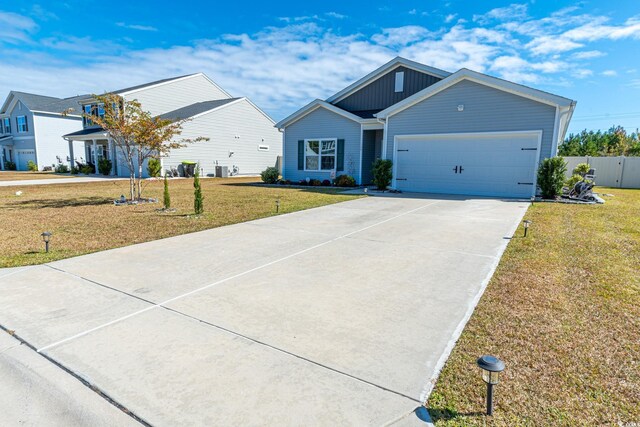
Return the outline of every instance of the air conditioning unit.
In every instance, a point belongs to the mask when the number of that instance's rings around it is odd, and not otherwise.
[[[219,178],[226,178],[229,176],[228,171],[228,167],[226,166],[216,166],[215,169],[215,176]]]

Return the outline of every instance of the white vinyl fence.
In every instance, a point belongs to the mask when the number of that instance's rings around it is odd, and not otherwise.
[[[601,186],[621,188],[640,188],[640,157],[627,157],[623,156],[617,157],[595,157],[584,156],[580,157],[563,157],[567,163],[567,173],[569,177],[573,169],[578,163],[587,163],[595,170],[596,180],[595,178],[596,185]]]

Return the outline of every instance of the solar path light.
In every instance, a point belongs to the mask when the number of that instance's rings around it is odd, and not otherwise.
[[[501,360],[494,356],[488,355],[482,355],[477,361],[478,366],[482,369],[482,379],[487,383],[487,415],[493,415],[493,386],[499,383],[499,374],[505,369],[505,365]]]
[[[49,243],[52,233],[46,231],[42,233],[41,236],[45,244],[45,250],[47,254],[49,251]]]
[[[532,222],[531,220],[525,220],[523,221],[524,229],[524,237],[527,237],[528,228]]]

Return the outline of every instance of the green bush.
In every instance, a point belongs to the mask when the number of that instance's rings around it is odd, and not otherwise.
[[[155,178],[160,176],[162,167],[161,164],[160,160],[155,158],[150,158],[148,161],[147,167],[148,175]]]
[[[309,181],[309,185],[312,186],[321,186],[321,181],[317,179],[312,179]]]
[[[70,169],[70,173],[73,175],[75,175],[79,174],[80,171],[78,167],[72,166]]]
[[[68,165],[60,163],[62,164],[58,164],[55,168],[55,172],[58,173],[68,173],[69,171]]]
[[[542,197],[548,199],[553,199],[560,195],[565,181],[565,176],[567,169],[567,165],[562,157],[545,158],[538,168],[537,177],[537,184],[541,191]]]
[[[345,175],[340,175],[336,177],[335,181],[335,185],[339,187],[354,187],[356,186],[356,182],[354,178],[349,175],[343,174]]]
[[[196,215],[201,215],[204,211],[203,202],[204,198],[202,194],[198,168],[196,166],[194,177],[194,210]]]
[[[565,185],[570,189],[572,189],[575,185],[577,182],[582,181],[583,177],[584,176],[577,174],[575,174],[566,180]]]
[[[261,177],[262,181],[268,184],[274,184],[278,181],[279,177],[279,172],[278,168],[274,167],[268,167],[268,168],[261,172]]]
[[[578,175],[583,176],[587,174],[591,168],[591,166],[587,163],[581,163],[577,165],[576,166],[571,173],[574,175]]]
[[[81,172],[86,175],[88,175],[94,173],[94,167],[90,165],[86,164],[80,167],[80,172]]]
[[[392,162],[393,161],[389,160],[378,159],[374,161],[372,170],[373,174],[373,182],[379,190],[386,190],[391,183],[392,177]]]
[[[171,205],[170,194],[169,192],[168,179],[167,175],[165,173],[164,180],[164,190],[163,195],[164,209],[170,209]]]
[[[5,161],[5,169],[7,170],[11,170],[15,171],[17,168],[17,166],[15,162],[11,161]]]
[[[27,163],[27,167],[29,171],[35,172],[38,171],[38,167],[36,163],[31,160],[30,159]]]
[[[110,174],[112,166],[112,164],[111,160],[104,158],[103,158],[98,161],[98,170],[100,174],[105,175],[105,176]]]

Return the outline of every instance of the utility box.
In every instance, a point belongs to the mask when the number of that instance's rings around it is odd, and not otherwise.
[[[228,167],[226,166],[216,166],[215,169],[215,176],[219,178],[227,178],[228,176]]]

